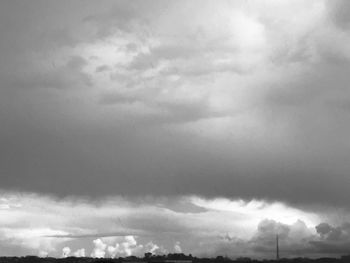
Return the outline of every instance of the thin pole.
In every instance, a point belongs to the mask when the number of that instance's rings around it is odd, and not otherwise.
[[[279,237],[277,233],[276,238],[276,260],[279,260]]]

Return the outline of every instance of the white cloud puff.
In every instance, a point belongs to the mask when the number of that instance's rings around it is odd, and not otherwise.
[[[182,249],[180,245],[180,242],[177,241],[174,246],[174,252],[177,253],[182,253]]]
[[[106,253],[107,244],[103,243],[103,242],[100,238],[93,240],[94,246],[93,250],[91,254],[91,257],[96,258],[104,258],[104,257]]]
[[[107,250],[110,256],[113,258],[120,256],[123,257],[133,255],[139,255],[142,253],[143,249],[143,245],[139,244],[137,244],[137,242],[134,236],[130,235],[129,235],[122,238],[118,238],[119,243],[118,241],[114,246],[112,245],[108,246]]]
[[[76,250],[73,254],[74,257],[85,257],[85,249],[83,248]]]
[[[71,249],[68,247],[64,247],[62,250],[62,257],[65,258],[69,256],[71,252]]]

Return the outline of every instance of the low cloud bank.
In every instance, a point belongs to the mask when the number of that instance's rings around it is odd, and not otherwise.
[[[184,253],[202,256],[214,256],[218,255],[268,257],[274,253],[275,245],[275,235],[279,234],[281,254],[285,256],[308,256],[344,254],[350,241],[350,216],[344,209],[343,214],[344,222],[340,225],[332,219],[332,209],[328,208],[329,216],[316,209],[306,210],[289,206],[279,202],[233,200],[222,198],[208,199],[192,196],[187,196],[168,198],[149,197],[144,199],[128,199],[116,196],[97,201],[69,198],[59,200],[48,196],[20,193],[3,193],[0,223],[0,231],[1,251],[16,251],[16,255],[35,254],[42,256],[66,257],[71,256],[80,257],[89,256],[99,258],[113,257],[140,256],[147,252],[155,254]]]

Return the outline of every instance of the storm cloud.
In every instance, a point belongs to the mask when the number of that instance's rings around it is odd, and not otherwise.
[[[7,193],[32,193],[44,198],[83,198],[97,203],[106,198],[122,196],[129,200],[148,198],[167,199],[167,204],[182,209],[203,209],[192,204],[178,205],[178,197],[195,196],[210,200],[221,198],[250,201],[257,200],[270,204],[277,202],[317,214],[337,207],[347,219],[350,194],[349,170],[350,96],[349,83],[350,57],[349,4],[345,1],[314,0],[310,1],[260,1],[255,3],[247,1],[136,1],[21,1],[0,2],[0,188]],[[330,226],[346,224],[330,214],[325,215],[327,225],[317,226],[319,237],[306,243],[317,253],[323,250],[331,253],[335,241],[331,237],[347,231]],[[108,235],[108,231],[96,232],[42,231],[49,239],[89,237],[99,240],[99,234]],[[151,225],[144,224],[144,229],[115,229],[115,233],[131,236],[143,235]],[[115,243],[104,246],[96,241],[95,256],[119,250]],[[81,246],[71,247],[67,244],[65,251],[77,255],[91,255]],[[261,232],[262,223],[249,249],[255,250],[255,240],[267,240]],[[175,225],[159,225],[159,231],[179,231]],[[181,240],[173,240],[168,247],[184,250]],[[40,245],[38,240],[37,248],[44,254],[52,248]],[[290,227],[305,232],[303,224],[299,222]],[[129,222],[141,225],[135,218]],[[292,250],[297,254],[305,248]]]

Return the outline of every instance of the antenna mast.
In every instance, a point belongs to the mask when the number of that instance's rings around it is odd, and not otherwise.
[[[277,233],[276,238],[276,260],[279,260],[279,237]]]

